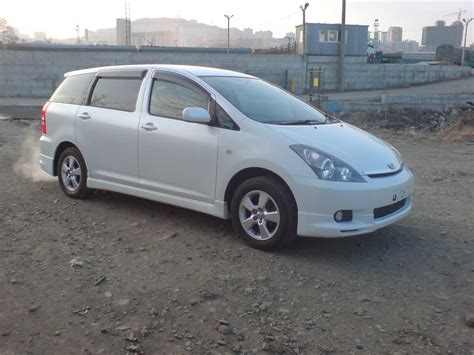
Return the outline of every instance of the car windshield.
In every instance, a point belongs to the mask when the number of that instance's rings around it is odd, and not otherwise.
[[[241,112],[251,119],[262,123],[292,125],[303,124],[321,124],[327,122],[326,116],[318,110],[285,91],[260,79],[243,77],[230,77],[206,76],[201,78],[221,94]]]

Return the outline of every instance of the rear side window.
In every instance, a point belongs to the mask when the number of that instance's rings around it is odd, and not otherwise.
[[[109,78],[105,77],[103,78],[99,78],[94,87],[90,102],[90,106],[110,109],[130,112],[134,112],[136,109],[136,104],[138,95],[143,79],[133,78]]]
[[[194,90],[188,87],[171,81],[156,79],[153,84],[152,92],[150,102],[150,114],[162,117],[177,119],[182,119],[182,113],[185,108],[192,107],[199,107],[208,110],[209,108],[209,95],[203,91]]]
[[[87,92],[90,84],[96,73],[89,73],[87,74],[82,74],[70,76],[66,77],[51,97],[50,101],[55,102],[61,103],[81,105],[85,103]]]

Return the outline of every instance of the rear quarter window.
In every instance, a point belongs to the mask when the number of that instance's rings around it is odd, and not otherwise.
[[[136,105],[139,92],[143,79],[131,78],[109,78],[105,77],[103,78],[99,78],[94,87],[90,102],[90,106],[110,109],[130,112],[134,112],[136,109]]]
[[[82,74],[74,75],[66,77],[53,94],[49,101],[61,103],[81,105],[85,103],[88,90],[89,86],[95,75],[95,73],[90,73],[86,74]]]

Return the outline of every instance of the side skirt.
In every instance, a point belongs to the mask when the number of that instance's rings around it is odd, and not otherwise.
[[[227,204],[217,200],[215,204],[212,204],[171,195],[143,189],[138,187],[128,186],[121,184],[92,178],[88,178],[87,185],[89,188],[106,190],[126,194],[163,203],[192,210],[211,215],[224,219],[229,219],[230,217],[228,211]]]

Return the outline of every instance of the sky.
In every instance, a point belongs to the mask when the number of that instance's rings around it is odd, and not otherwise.
[[[231,26],[241,29],[250,27],[256,30],[272,30],[275,37],[284,37],[287,32],[295,32],[294,26],[302,22],[302,15],[299,7],[305,0],[181,0],[177,1],[163,0],[130,0],[132,20],[145,17],[179,17],[189,20],[194,19],[201,22],[222,27],[227,25],[224,14],[232,14]],[[76,36],[75,27],[79,24],[80,30],[115,27],[115,18],[124,16],[124,0],[79,0],[75,1],[55,0],[0,0],[0,16],[6,19],[14,27],[19,28],[21,32],[32,36],[34,32],[46,32],[47,38],[71,38]],[[374,19],[379,19],[380,30],[386,30],[391,26],[403,27],[403,37],[421,42],[422,27],[433,24],[438,19],[445,20],[449,24],[457,19],[457,15],[445,16],[457,11],[461,8],[468,11],[461,16],[469,18],[474,17],[474,2],[463,0],[446,0],[442,1],[422,0],[347,0],[347,24],[370,24],[369,31],[373,30]],[[341,0],[306,0],[310,3],[307,13],[307,22],[339,23],[341,16]],[[474,20],[469,28],[468,43],[474,42]]]

